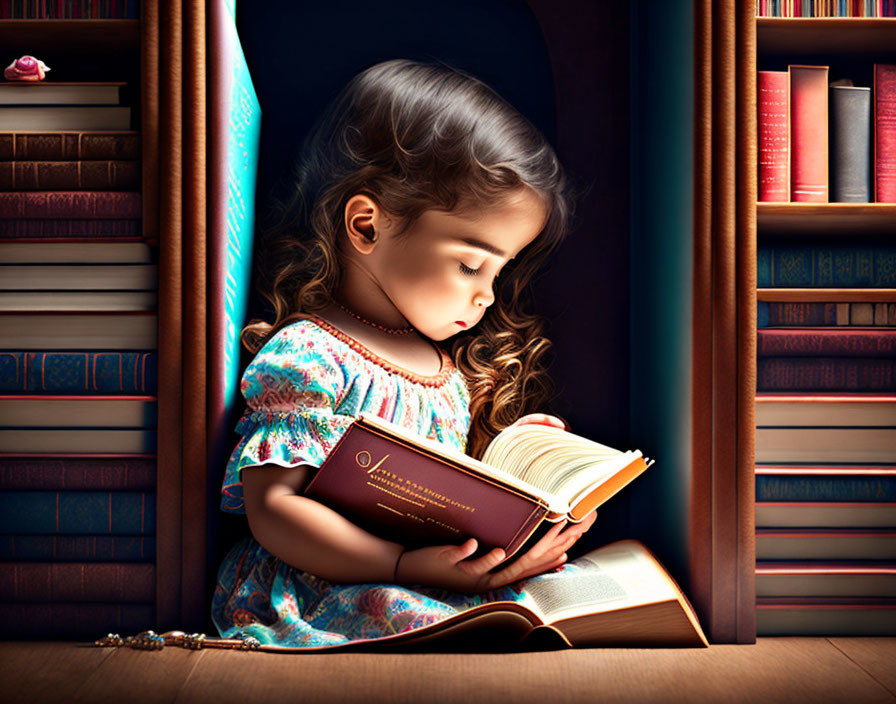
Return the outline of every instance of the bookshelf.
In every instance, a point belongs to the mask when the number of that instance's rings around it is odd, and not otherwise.
[[[136,19],[0,19],[0,42],[8,52],[4,64],[25,54],[36,56],[50,67],[46,83],[121,82],[119,105],[131,108],[129,130],[102,131],[103,145],[71,142],[64,152],[50,141],[34,142],[4,158],[38,170],[40,163],[78,161],[76,183],[69,163],[64,186],[43,185],[42,174],[35,184],[12,189],[14,196],[33,190],[108,191],[109,200],[139,192],[141,209],[131,217],[133,233],[99,236],[99,227],[89,232],[59,230],[52,238],[45,231],[0,237],[6,266],[33,265],[31,257],[61,270],[121,268],[124,279],[109,292],[88,281],[86,295],[50,280],[43,310],[28,310],[26,303],[4,308],[3,315],[63,321],[85,319],[120,335],[124,318],[139,322],[148,336],[130,345],[119,340],[104,345],[98,333],[73,345],[58,329],[44,335],[45,345],[16,345],[15,338],[5,342],[6,357],[35,352],[29,362],[50,365],[64,356],[65,373],[81,374],[85,386],[54,390],[50,383],[27,386],[17,400],[52,412],[77,403],[79,411],[58,417],[76,429],[46,429],[43,443],[32,448],[0,447],[0,497],[24,522],[7,521],[2,537],[3,553],[0,563],[5,585],[0,607],[3,634],[9,637],[93,638],[109,631],[134,631],[154,627],[158,613],[156,505],[157,489],[156,441],[157,407],[155,344],[157,338],[155,276],[158,261],[157,232],[145,224],[157,222],[152,205],[157,177],[157,121],[144,77],[146,63],[143,21]],[[92,425],[142,425],[146,446],[105,447]],[[81,182],[81,165],[94,160],[109,163],[110,170],[128,160],[128,182],[111,180],[104,189]],[[20,509],[53,499],[56,520],[39,526],[40,515],[52,519],[52,506],[27,517]],[[113,412],[124,402],[144,415],[124,420]],[[4,387],[0,404],[15,409],[16,396]],[[153,281],[137,283],[129,278],[140,269],[151,274]],[[23,425],[30,420],[5,414],[4,425]],[[53,445],[77,434],[82,446]],[[93,293],[100,294],[106,309],[94,308]],[[72,213],[70,222],[90,215]]]
[[[896,473],[889,460],[841,463],[826,462],[824,456],[801,462],[773,462],[757,447],[757,570],[757,635],[893,635],[896,631],[896,602],[881,589],[880,574],[892,572],[895,565],[893,552],[878,547],[896,536],[895,506],[871,499],[871,494],[886,490]],[[829,81],[850,77],[856,86],[873,86],[873,63],[896,64],[896,18],[756,18],[756,70],[785,71],[788,64],[830,66]],[[758,203],[756,207],[756,246],[812,247],[874,247],[891,245],[896,237],[896,203]],[[843,433],[844,442],[867,430],[851,431],[849,426],[861,425],[853,413],[859,406],[884,405],[884,414],[871,423],[890,431],[896,412],[893,391],[818,389],[762,391],[762,346],[760,338],[757,359],[759,391],[756,404],[757,435],[771,424],[762,418],[768,407],[788,396],[796,413],[815,413],[826,402],[841,409],[837,419],[825,417],[822,434]],[[757,304],[835,304],[842,311],[854,305],[871,306],[896,303],[896,288],[758,288],[756,292]],[[786,529],[769,524],[766,514],[785,507],[787,496],[769,500],[768,485],[785,483],[790,474],[807,493],[800,504],[790,504],[794,518]],[[876,317],[873,324],[852,327],[836,326],[839,332],[866,330],[878,335],[883,344],[892,343],[896,328]],[[789,574],[790,586],[775,592],[774,575]],[[794,420],[783,430],[794,438],[802,421]],[[825,510],[839,511],[840,518],[818,517]],[[874,492],[854,498],[860,487],[874,487]],[[874,510],[873,526],[860,524]],[[775,550],[789,540],[791,552]],[[758,154],[753,154],[753,168],[758,168]],[[831,489],[831,482],[838,483],[840,494]],[[886,419],[886,407],[892,408],[891,420]],[[823,541],[831,548],[818,551]],[[851,492],[852,504],[844,497]]]

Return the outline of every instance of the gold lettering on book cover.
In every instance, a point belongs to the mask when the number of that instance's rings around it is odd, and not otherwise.
[[[365,469],[370,479],[367,484],[399,498],[407,500],[422,507],[422,502],[444,509],[450,506],[457,509],[471,513],[477,511],[474,507],[452,499],[417,482],[389,471],[383,465],[391,455],[386,455],[373,465],[373,455],[365,449],[356,454],[355,459],[360,468]]]

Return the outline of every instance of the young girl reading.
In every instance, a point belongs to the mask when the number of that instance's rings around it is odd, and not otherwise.
[[[390,635],[436,622],[462,609],[493,599],[514,599],[513,582],[562,566],[567,551],[594,521],[593,514],[577,525],[555,524],[533,547],[503,567],[503,551],[468,542],[411,550],[366,532],[326,506],[302,496],[302,489],[358,413],[368,412],[478,457],[494,434],[513,423],[544,423],[564,427],[561,419],[535,412],[545,404],[550,389],[542,361],[548,346],[538,319],[524,311],[528,281],[567,230],[570,208],[567,181],[553,151],[540,132],[482,82],[445,66],[398,60],[378,64],[356,76],[338,96],[304,145],[289,201],[262,254],[261,287],[273,307],[274,323],[253,322],[243,332],[243,340],[255,354],[240,383],[247,408],[236,429],[242,436],[225,470],[222,510],[246,514],[252,535],[235,545],[221,565],[213,601],[213,619],[223,637],[254,636],[263,644],[300,647],[333,645]]]

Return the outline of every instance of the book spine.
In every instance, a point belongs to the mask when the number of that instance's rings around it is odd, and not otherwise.
[[[56,534],[79,535],[150,535],[155,533],[155,516],[156,498],[154,493],[145,492],[5,491],[0,494],[0,535],[51,535]]]
[[[0,238],[49,238],[72,237],[106,238],[119,237],[136,237],[140,235],[140,220],[136,219],[80,220],[64,219],[28,220],[0,219]]]
[[[831,502],[837,501],[858,502],[896,502],[896,477],[886,476],[785,476],[758,474],[756,478],[756,501]]]
[[[0,188],[5,190],[58,191],[85,190],[127,191],[140,187],[140,168],[138,162],[120,161],[64,162],[40,161],[17,161],[15,162],[0,162]]]
[[[141,155],[141,147],[139,134],[135,132],[67,132],[21,133],[9,132],[0,134],[0,161],[80,161],[103,160],[139,160]]]
[[[869,247],[776,246],[764,245],[759,247],[757,254],[757,283],[759,287],[785,287],[804,288],[834,287],[883,288],[896,287],[896,247],[882,245]]]
[[[833,201],[858,203],[869,202],[872,196],[871,179],[871,89],[833,85],[830,90],[831,113],[831,196]]]
[[[153,628],[156,621],[154,603],[139,604],[119,603],[96,604],[92,603],[0,603],[0,632],[6,638],[38,637],[69,638],[93,640],[100,634],[109,632],[134,633]]]
[[[875,105],[874,111],[875,143],[874,172],[875,180],[875,201],[880,202],[896,202],[896,65],[874,64],[874,75]]]
[[[787,71],[758,71],[758,123],[759,169],[758,180],[760,201],[779,202],[786,202],[790,200],[789,125],[789,76]]]
[[[9,603],[22,602],[151,602],[155,597],[155,566],[151,563],[45,563],[7,562],[0,564],[0,601]]]
[[[13,535],[2,535],[0,539],[0,560],[11,562],[17,561],[54,562],[149,562],[155,560],[155,537],[123,536]]]
[[[39,191],[37,192],[0,192],[0,218],[5,219],[135,219],[141,217],[141,194],[137,192],[79,191]]]
[[[791,140],[791,200],[795,202],[828,202],[828,68],[820,66],[789,66],[790,78]]]
[[[758,308],[759,327],[829,326],[838,324],[837,311],[837,303],[811,303],[769,302],[759,301]]]
[[[834,328],[830,330],[818,329],[768,330],[759,330],[757,336],[757,352],[759,356],[825,356],[891,358],[896,357],[896,334],[890,331],[880,330],[855,330]]]
[[[154,458],[48,458],[0,457],[0,490],[61,491],[129,491],[152,492],[156,486],[156,463]]]
[[[896,391],[896,359],[848,358],[776,357],[762,357],[757,360],[757,391]]]
[[[71,394],[114,393],[153,394],[157,387],[157,352],[39,352],[9,351],[0,353],[0,391],[8,393],[15,392],[39,392]]]

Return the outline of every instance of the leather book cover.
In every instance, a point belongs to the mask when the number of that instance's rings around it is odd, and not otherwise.
[[[828,66],[801,66],[789,65],[791,89],[791,200],[795,202],[828,202]]]
[[[357,420],[344,434],[306,488],[304,494],[335,509],[360,526],[381,537],[410,546],[458,544],[471,537],[477,538],[481,547],[502,547],[508,556],[516,552],[546,516],[547,506],[538,499],[479,475],[472,470],[420,447],[388,435]]]
[[[0,134],[0,161],[15,161],[19,160],[44,161],[115,160],[136,160],[140,158],[140,143],[138,133],[129,131],[115,132],[11,132]]]
[[[96,191],[125,191],[138,189],[140,185],[141,170],[139,162],[118,160],[86,161],[22,161],[0,162],[0,189],[7,190],[62,191],[73,190]]]

